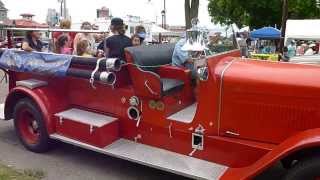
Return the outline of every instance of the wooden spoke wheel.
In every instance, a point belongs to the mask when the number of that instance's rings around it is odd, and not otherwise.
[[[23,145],[29,150],[33,152],[39,153],[48,151],[50,142],[48,133],[45,125],[43,116],[37,105],[33,101],[28,98],[20,99],[15,106],[14,111],[14,119],[15,129],[18,136]]]

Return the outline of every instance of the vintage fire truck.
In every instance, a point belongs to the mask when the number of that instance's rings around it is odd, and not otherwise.
[[[197,86],[191,79],[189,70],[171,65],[174,45],[168,44],[126,48],[126,59],[88,58],[40,53],[30,53],[18,50],[1,50],[0,68],[9,75],[9,92],[4,105],[4,120],[13,120],[17,134],[25,148],[33,152],[40,153],[48,151],[57,140],[83,148],[195,179],[216,179],[229,180],[252,179],[280,161],[287,170],[284,180],[299,180],[316,179],[320,177],[320,67],[311,65],[258,61],[242,58],[238,50],[198,58],[203,64],[197,71]],[[191,33],[191,39],[198,40],[197,33]],[[190,47],[195,41],[188,41]],[[45,64],[50,64],[52,68],[47,68]]]

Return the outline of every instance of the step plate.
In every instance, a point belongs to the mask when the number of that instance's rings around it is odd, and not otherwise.
[[[62,136],[57,134],[50,135],[50,137],[61,141],[67,143],[108,155],[144,165],[176,174],[191,178],[200,179],[208,179],[212,180],[219,179],[224,173],[228,168],[228,167],[183,155],[169,151],[133,142],[128,140],[122,139],[119,140],[110,145],[105,148],[99,148],[68,138]]]
[[[86,111],[78,109],[73,108],[56,114],[54,115],[61,118],[70,120],[85,124],[94,126],[98,128],[111,123],[117,120],[117,118],[112,117],[104,115]]]
[[[187,107],[184,109],[174,114],[167,118],[167,119],[180,122],[185,123],[191,123],[193,120],[196,114],[197,108],[197,103],[195,103],[193,104],[188,107]]]
[[[4,104],[0,104],[0,120],[4,120],[5,119],[4,110]]]
[[[25,87],[31,89],[35,89],[41,87],[46,86],[49,84],[45,81],[43,81],[35,79],[30,79],[26,80],[18,81],[16,83],[16,86],[20,86]]]

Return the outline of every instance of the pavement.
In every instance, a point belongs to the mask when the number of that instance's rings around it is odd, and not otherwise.
[[[46,176],[43,180],[165,180],[185,180],[186,178],[147,167],[126,161],[114,158],[70,145],[59,143],[56,148],[49,152],[44,154],[36,154],[25,150],[19,141],[15,133],[12,121],[0,121],[0,162],[7,165],[23,170],[27,169],[40,170],[44,172]],[[284,171],[279,165],[274,168],[272,168],[262,175],[255,179],[259,180],[280,179],[284,172]],[[7,85],[3,81],[0,85],[0,104],[4,102],[7,92]],[[3,75],[0,70],[0,81]]]

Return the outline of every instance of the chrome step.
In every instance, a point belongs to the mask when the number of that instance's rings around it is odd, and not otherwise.
[[[133,142],[128,140],[122,139],[116,141],[110,145],[104,148],[100,148],[77,141],[57,134],[51,134],[50,137],[57,140],[87,149],[91,150],[111,156],[140,164],[147,166],[176,174],[187,177],[197,179],[204,179],[215,180],[220,178],[224,174],[228,167],[221,165],[198,159],[189,156],[183,155],[169,151],[154,147]]]
[[[90,112],[78,109],[73,108],[56,114],[54,115],[56,116],[63,120],[69,120],[85,124],[100,128],[117,120],[119,119],[112,117],[96,113],[92,112]]]
[[[26,80],[18,81],[16,82],[16,86],[20,86],[25,87],[31,89],[35,89],[40,87],[47,86],[48,84],[48,82],[35,79],[28,79]]]
[[[172,115],[167,118],[169,120],[185,123],[191,123],[193,120],[196,114],[197,108],[197,103],[195,103],[191,105]]]
[[[0,120],[4,120],[5,119],[4,110],[4,106],[5,108],[4,104],[0,104]]]

